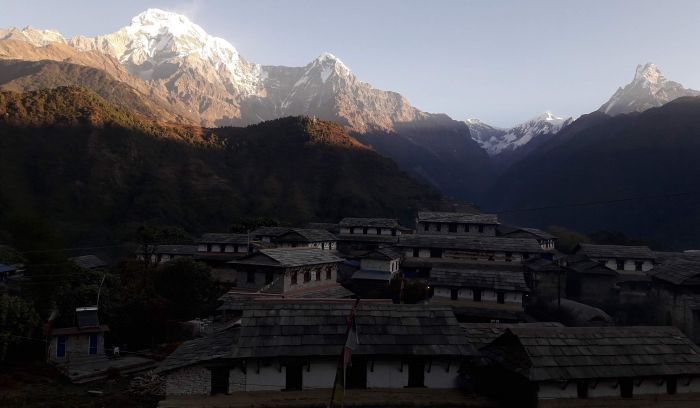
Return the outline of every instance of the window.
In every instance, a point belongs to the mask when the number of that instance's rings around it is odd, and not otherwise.
[[[311,279],[311,275],[310,271],[305,271],[304,274],[304,281],[305,283],[310,281]]]
[[[643,262],[639,261],[635,262],[635,270],[638,271],[642,271],[643,269]]]
[[[247,283],[255,283],[255,275],[254,271],[248,271],[247,274]]]
[[[457,231],[457,225],[458,224],[452,223],[448,225],[448,231],[451,233],[456,233]]]
[[[577,394],[578,398],[588,398],[588,383],[585,381],[580,381],[578,382],[577,383]]]
[[[481,289],[474,289],[473,292],[473,300],[477,302],[480,302],[481,300]]]
[[[505,302],[505,294],[501,292],[502,293],[497,293],[497,303],[502,304],[506,303]]]
[[[452,289],[451,290],[451,300],[458,300],[458,294],[459,290],[455,288],[454,288]]]
[[[320,270],[316,270],[315,273],[315,279],[316,281],[320,281],[321,279],[321,272]]]
[[[56,357],[65,357],[66,353],[66,337],[64,336],[58,336],[57,339]]]
[[[355,228],[350,228],[350,233],[353,234],[355,233]]]
[[[429,232],[429,223],[424,223],[423,226],[423,230],[427,232],[428,230]]]
[[[89,349],[88,351],[90,355],[96,355],[97,353],[97,342],[98,344],[97,334],[90,334],[89,337]]]
[[[328,280],[332,279],[332,271],[331,267],[327,267],[326,272],[326,280]]]
[[[419,249],[417,248],[413,248],[413,257],[415,258],[419,257]]]
[[[430,249],[430,257],[433,258],[442,258],[442,249]]]
[[[269,284],[273,282],[274,278],[274,274],[271,272],[266,272],[265,277],[265,284]]]
[[[667,393],[670,394],[676,394],[677,390],[677,381],[676,377],[669,377],[666,379],[666,383]]]
[[[629,378],[624,378],[619,380],[620,386],[620,393],[621,397],[626,398],[632,398],[633,396],[633,379]]]
[[[505,259],[507,262],[511,262],[512,260],[512,253],[510,252],[506,252],[505,255]]]
[[[617,260],[617,270],[624,270],[624,264],[625,264],[624,260]]]
[[[296,285],[297,283],[297,274],[296,272],[292,272],[291,275],[291,285]]]
[[[376,235],[381,235],[381,230],[382,229],[378,228],[376,230]]]
[[[441,231],[442,224],[438,223],[436,225],[436,231],[439,232]]]
[[[396,236],[397,232],[396,229],[391,229],[391,234],[392,236]]]
[[[368,229],[369,228],[365,227],[363,229],[363,233],[365,236],[368,232]]]
[[[483,233],[484,231],[484,227],[483,225],[479,225],[478,227],[478,231],[479,233]]]

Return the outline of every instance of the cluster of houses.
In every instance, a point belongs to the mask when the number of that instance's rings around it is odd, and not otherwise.
[[[309,224],[302,228],[262,227],[246,234],[206,233],[193,245],[158,245],[137,254],[144,261],[162,263],[185,257],[209,264],[213,277],[231,288],[221,299],[210,331],[181,345],[158,366],[169,397],[263,390],[296,390],[332,388],[338,357],[346,341],[347,318],[355,298],[361,298],[357,311],[358,343],[346,378],[350,388],[391,388],[420,387],[441,389],[467,387],[498,395],[499,385],[508,380],[515,398],[539,399],[612,397],[631,398],[640,395],[700,392],[700,326],[700,253],[660,253],[643,246],[580,244],[571,255],[555,250],[556,237],[542,230],[501,225],[496,215],[448,212],[418,212],[414,229],[404,227],[394,218],[346,218],[335,224]],[[410,285],[422,285],[427,296],[413,304],[403,304],[402,292]]]

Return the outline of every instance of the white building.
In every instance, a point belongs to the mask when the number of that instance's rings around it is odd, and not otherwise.
[[[205,338],[185,343],[163,362],[158,370],[165,376],[167,396],[205,395],[238,391],[278,391],[296,389],[332,388],[340,353],[347,338],[347,320],[353,302],[339,301],[329,303],[309,302],[291,302],[279,303],[262,301],[253,304],[243,312],[239,325]],[[356,317],[359,343],[352,354],[352,364],[346,375],[348,388],[402,388],[406,387],[457,388],[460,368],[466,359],[476,354],[449,308],[423,305],[399,305],[375,303],[359,304]]]
[[[574,253],[584,255],[593,260],[602,264],[611,269],[619,271],[627,271],[646,272],[653,269],[656,257],[655,253],[649,248],[645,246],[602,245],[586,244],[578,244],[578,246]]]
[[[449,212],[419,212],[416,221],[416,234],[427,235],[495,236],[496,236],[496,228],[499,224],[497,214],[480,214]]]

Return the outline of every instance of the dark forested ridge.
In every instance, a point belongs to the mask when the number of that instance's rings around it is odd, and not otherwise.
[[[72,240],[107,240],[115,238],[143,222],[181,226],[194,233],[223,229],[242,216],[271,216],[283,221],[335,220],[342,216],[393,216],[408,219],[416,209],[435,205],[440,194],[406,176],[391,160],[382,157],[345,133],[337,124],[302,117],[284,118],[244,128],[207,129],[196,127],[158,124],[108,102],[92,92],[79,88],[63,87],[55,89],[20,93],[0,91],[0,218],[29,213],[46,218]]]
[[[639,114],[623,115],[610,118],[602,114],[587,115],[566,128],[552,140],[507,170],[491,188],[485,200],[490,209],[515,210],[552,206],[557,207],[575,204],[640,197],[632,200],[585,206],[504,213],[504,218],[513,222],[543,226],[562,225],[584,232],[602,229],[623,231],[628,235],[664,243],[672,248],[700,247],[700,154],[700,98],[686,97]],[[658,198],[640,198],[647,196],[665,196]]]

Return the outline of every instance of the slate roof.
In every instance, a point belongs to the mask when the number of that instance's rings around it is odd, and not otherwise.
[[[383,248],[379,248],[371,251],[360,257],[366,259],[390,260],[401,259],[402,255],[401,251],[397,248],[391,247],[385,247]]]
[[[399,240],[399,236],[386,235],[364,234],[359,234],[338,234],[337,237],[338,241],[351,242],[367,242],[385,244],[389,245],[393,245]]]
[[[275,303],[271,301],[256,303],[243,312],[241,332],[235,357],[320,356],[338,356],[346,340],[347,318],[351,309],[351,303]],[[470,356],[477,353],[468,342],[450,308],[425,305],[362,304],[357,309],[357,320],[359,343],[353,354],[362,355],[385,355]]]
[[[332,285],[324,285],[323,287],[311,288],[303,290],[288,292],[284,294],[285,297],[290,298],[315,299],[340,299],[351,298],[355,296],[353,292],[336,283]]]
[[[448,212],[418,212],[418,222],[458,223],[479,224],[498,225],[498,216],[495,214],[467,213]]]
[[[348,227],[370,227],[393,228],[401,228],[401,227],[396,219],[384,218],[344,218],[339,222],[339,226]]]
[[[258,253],[251,255],[239,260],[230,261],[231,264],[249,264],[253,265],[260,264],[271,265],[268,263],[264,263],[256,259],[261,255],[263,255],[273,262],[273,266],[286,267],[293,267],[300,266],[342,262],[344,260],[336,256],[326,250],[322,250],[317,248],[300,247],[296,248],[284,248],[260,249]]]
[[[549,240],[553,239],[557,239],[557,237],[545,231],[539,229],[533,228],[517,227],[513,226],[499,225],[498,230],[499,235],[503,236],[507,236],[513,234],[528,234],[533,236],[539,239]]]
[[[172,353],[156,368],[155,372],[158,373],[164,372],[194,364],[203,361],[232,357],[235,352],[240,332],[240,326],[236,325],[232,325],[208,336],[184,342]]]
[[[521,373],[531,381],[637,377],[644,377],[674,375],[700,375],[700,349],[675,327],[606,327],[584,328],[561,327],[515,328],[509,329],[499,338],[484,349],[487,354],[511,368]]]
[[[468,250],[487,251],[522,252],[527,253],[543,253],[544,251],[535,239],[512,238],[502,237],[482,237],[460,236],[432,236],[415,234],[417,235],[402,235],[397,245],[400,247],[456,249]]]
[[[430,276],[429,281],[431,285],[443,287],[455,287],[478,288],[491,289],[499,291],[507,291],[528,292],[529,290],[525,282],[523,271],[516,272],[481,268],[477,266],[471,267],[466,266],[462,268],[433,268],[430,272]]]
[[[695,254],[690,255],[686,254],[679,254],[675,256],[665,256],[664,260],[651,271],[653,277],[676,285],[691,286],[700,286],[700,256]]]
[[[69,260],[82,269],[88,270],[106,267],[108,265],[98,257],[94,255],[83,255],[85,256],[80,256],[69,258]]]
[[[618,272],[609,268],[597,261],[592,260],[584,255],[575,255],[566,258],[566,267],[574,272],[582,274],[600,275],[611,276],[617,276]]]
[[[209,244],[230,244],[247,245],[249,242],[249,236],[246,234],[218,233],[205,233],[198,241],[198,243]]]
[[[362,270],[358,270],[351,275],[351,279],[367,280],[371,280],[389,282],[392,277],[392,273],[387,271]]]
[[[529,269],[539,272],[562,272],[562,268],[557,264],[548,259],[540,258],[534,258],[536,259],[531,259],[524,262],[524,266]]]
[[[563,324],[556,322],[532,322],[528,323],[460,323],[460,325],[463,329],[468,340],[475,348],[480,349],[489,344],[505,332],[507,328],[532,327],[563,327]]]
[[[323,242],[336,241],[336,237],[328,231],[321,229],[316,229],[294,228],[276,237],[275,240],[279,242],[283,242],[287,241],[292,242],[300,242],[300,241],[312,243],[317,242]],[[294,236],[295,232],[299,236]]]
[[[653,260],[657,257],[654,252],[646,246],[635,246],[613,245],[601,245],[580,243],[577,252],[593,258],[606,258],[629,259],[646,259]]]
[[[155,253],[159,254],[180,255],[184,256],[193,255],[197,252],[197,245],[157,245],[155,248]]]
[[[276,227],[264,226],[256,229],[250,233],[253,237],[259,238],[265,236],[276,237],[286,233],[290,230],[290,228],[282,227]]]
[[[603,325],[613,323],[613,318],[601,309],[569,299],[563,298],[559,300],[554,300],[549,303],[549,307],[551,310],[555,310],[559,307],[571,317],[577,325],[592,325],[590,324]]]

